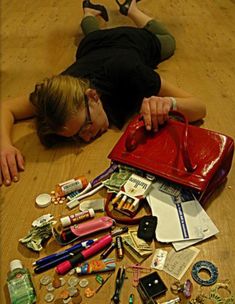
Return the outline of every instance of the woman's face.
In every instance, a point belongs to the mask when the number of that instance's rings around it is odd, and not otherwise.
[[[109,124],[107,116],[104,110],[101,102],[99,98],[94,99],[87,97],[87,104],[82,111],[79,111],[70,118],[66,123],[62,130],[57,134],[66,137],[79,137],[85,141],[85,142],[89,142],[100,136],[102,134],[108,130]]]

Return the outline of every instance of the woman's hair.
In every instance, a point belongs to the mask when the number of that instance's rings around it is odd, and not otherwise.
[[[84,94],[87,88],[89,88],[90,84],[88,80],[77,78],[65,75],[60,75],[58,76],[54,76],[50,78],[46,78],[42,83],[35,85],[35,90],[30,95],[30,102],[34,105],[36,112],[36,118],[37,130],[41,143],[48,147],[51,146],[63,137],[55,134],[60,131],[68,119],[80,109],[84,106]]]

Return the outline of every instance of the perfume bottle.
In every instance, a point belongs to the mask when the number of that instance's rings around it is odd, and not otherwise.
[[[27,304],[36,303],[36,294],[28,269],[24,268],[20,260],[14,260],[10,262],[10,271],[7,278],[7,283],[11,301],[11,304]]]

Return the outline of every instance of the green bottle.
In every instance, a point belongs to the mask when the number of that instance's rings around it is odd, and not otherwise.
[[[28,269],[24,268],[20,260],[14,260],[10,262],[10,271],[7,278],[7,283],[11,301],[11,304],[27,304],[36,303],[36,294]]]

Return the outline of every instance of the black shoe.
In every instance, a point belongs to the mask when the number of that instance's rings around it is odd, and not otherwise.
[[[93,4],[89,1],[91,0],[84,0],[83,3],[83,8],[90,8],[95,10],[100,11],[100,16],[106,21],[110,20],[109,19],[107,11],[105,7],[106,6],[95,4]]]
[[[128,15],[129,8],[131,4],[132,0],[127,0],[122,4],[117,0],[116,1],[116,2],[119,6],[119,9],[120,13],[126,16]],[[136,2],[138,2],[141,0],[136,0]]]

